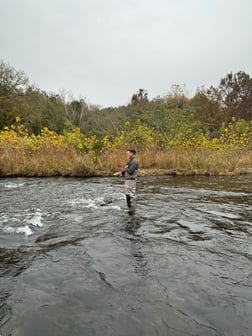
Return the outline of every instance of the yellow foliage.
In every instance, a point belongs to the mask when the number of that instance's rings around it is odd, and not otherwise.
[[[23,161],[27,163],[32,157],[47,162],[46,158],[50,158],[50,168],[53,172],[53,165],[59,166],[58,158],[67,157],[71,161],[73,157],[83,156],[87,155],[90,164],[102,171],[102,167],[106,166],[106,170],[114,168],[119,161],[108,164],[104,161],[109,153],[115,157],[118,157],[118,152],[123,152],[128,146],[134,146],[138,151],[142,161],[146,166],[166,168],[194,171],[199,169],[213,172],[234,170],[242,160],[241,153],[251,153],[252,143],[252,127],[246,124],[239,124],[233,121],[223,127],[221,136],[218,138],[209,139],[207,135],[202,132],[185,134],[181,133],[175,138],[171,138],[170,134],[160,134],[138,120],[133,126],[130,122],[125,123],[125,127],[115,136],[111,136],[107,135],[101,138],[96,135],[86,136],[82,134],[80,128],[76,128],[71,131],[61,135],[46,128],[42,129],[40,135],[29,134],[17,116],[15,123],[9,127],[5,127],[0,133],[0,157],[2,162],[7,162],[13,158],[14,162],[13,167]],[[228,162],[224,163],[223,157],[228,158]],[[160,153],[158,157],[156,153]]]

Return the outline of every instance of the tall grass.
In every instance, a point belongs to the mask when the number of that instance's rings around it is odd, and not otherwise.
[[[164,150],[153,149],[142,150],[137,155],[140,167],[140,173],[144,174],[148,173],[155,174],[195,175],[229,175],[245,173],[249,171],[252,167],[252,151],[239,148],[232,148],[223,146],[222,148],[218,149],[199,147],[192,149],[184,149],[172,148]],[[99,162],[100,169],[104,174],[109,174],[114,171],[122,170],[126,163],[126,150],[122,150],[112,151],[114,150],[101,154]]]
[[[126,150],[110,150],[99,154],[95,159],[89,154],[85,154],[78,152],[74,147],[54,148],[46,147],[38,150],[30,151],[19,148],[0,148],[0,176],[54,176],[58,175],[65,176],[106,176],[111,175],[116,171],[122,170],[126,164]],[[187,150],[172,149],[162,150],[143,150],[137,154],[140,168],[140,173],[144,174],[148,173],[155,174],[198,175],[206,175],[239,174],[248,172],[252,167],[252,152],[236,149],[228,149],[224,148],[217,151],[213,149],[198,148]]]
[[[57,175],[66,176],[91,176],[96,174],[95,166],[91,156],[88,154],[80,154],[73,145],[66,143],[63,138],[50,131],[46,132],[40,137],[29,136],[21,130],[17,131],[8,129],[0,133],[0,176],[53,176]]]
[[[0,176],[53,176],[57,175],[66,176],[106,176],[111,175],[116,171],[122,170],[127,161],[126,152],[129,145],[121,134],[115,139],[104,138],[98,140],[95,135],[88,138],[83,136],[78,129],[63,136],[44,128],[40,135],[36,136],[28,134],[21,124],[17,124],[0,132]],[[214,175],[225,174],[229,175],[245,173],[251,171],[252,161],[251,138],[247,137],[239,138],[218,139],[208,140],[205,137],[201,144],[194,139],[190,139],[183,143],[174,145],[170,143],[163,147],[156,145],[154,135],[150,143],[150,136],[146,141],[139,144],[135,141],[140,169],[140,174],[153,174]]]

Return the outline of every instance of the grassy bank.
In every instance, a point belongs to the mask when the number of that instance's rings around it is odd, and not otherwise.
[[[126,162],[125,150],[112,150],[100,153],[95,159],[91,154],[84,154],[71,147],[46,147],[31,151],[18,148],[9,148],[1,149],[0,156],[0,176],[58,176],[108,176],[121,169],[125,166]],[[140,150],[137,156],[140,164],[140,175],[152,174],[153,175],[167,174],[180,175],[235,175],[250,172],[252,165],[252,151],[236,148],[223,148],[219,150],[199,148],[183,150],[175,149],[169,149],[161,151],[155,150]]]
[[[123,132],[116,137],[112,138],[106,136],[100,139],[95,136],[85,137],[78,128],[63,135],[59,135],[45,128],[37,136],[29,134],[19,122],[5,129],[0,134],[0,176],[110,176],[114,172],[122,169],[126,163],[126,150],[129,145],[126,139],[133,138],[134,134],[138,134],[134,128],[131,135],[127,135]],[[239,134],[230,126],[219,139],[209,139],[205,136],[195,137],[185,137],[179,142],[169,141],[165,142],[156,135],[149,134],[145,128],[143,134],[147,136],[140,139],[135,139],[134,146],[137,150],[137,156],[140,166],[140,175],[151,174],[200,175],[234,175],[251,172],[252,164],[252,139],[251,132]],[[142,125],[138,126],[142,129]]]
[[[218,150],[198,147],[199,148],[183,149],[169,149],[160,151],[158,150],[144,150],[139,152],[137,156],[140,164],[140,175],[150,174],[155,175],[169,174],[176,175],[236,175],[251,172],[252,162],[252,151],[236,148],[222,148]],[[108,175],[114,171],[120,170],[125,164],[125,151],[112,151],[104,154],[99,159],[99,163],[102,173]]]

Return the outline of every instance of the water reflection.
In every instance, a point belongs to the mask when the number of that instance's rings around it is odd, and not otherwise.
[[[131,235],[136,236],[137,234],[138,229],[141,227],[141,221],[137,214],[133,214],[135,215],[129,215],[129,217],[127,221],[126,219],[125,231]]]
[[[147,240],[142,238],[141,237],[138,233],[138,231],[141,226],[141,219],[135,214],[134,216],[130,216],[130,217],[126,222],[125,230],[130,236],[127,238],[131,240],[131,245],[130,252],[133,258],[133,263],[136,274],[137,274],[145,278],[149,271],[148,266],[147,256],[143,253],[144,247],[144,242]]]

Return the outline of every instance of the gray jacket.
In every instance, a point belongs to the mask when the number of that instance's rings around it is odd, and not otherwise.
[[[138,167],[138,163],[135,157],[134,157],[130,159],[129,160],[127,164],[122,172],[122,176],[126,177],[125,178],[125,180],[136,180],[137,176]]]

